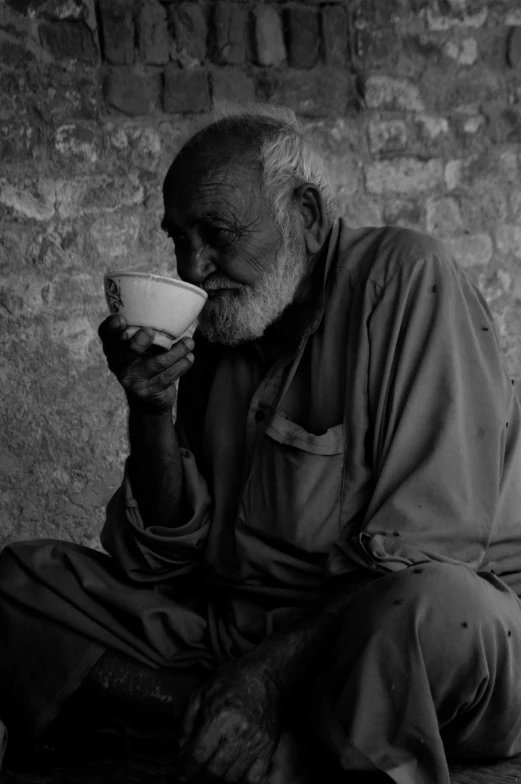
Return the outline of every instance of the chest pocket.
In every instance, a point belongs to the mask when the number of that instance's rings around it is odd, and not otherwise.
[[[308,432],[279,413],[275,413],[265,430],[263,440],[259,446],[244,492],[239,511],[239,526],[256,533],[258,537],[273,543],[286,543],[311,553],[327,553],[338,536],[341,495],[345,452],[343,424],[339,424],[318,435]]]

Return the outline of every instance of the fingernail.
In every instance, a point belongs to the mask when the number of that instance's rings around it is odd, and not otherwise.
[[[192,338],[188,338],[185,340],[185,344],[188,349],[191,350],[195,347],[195,343],[193,339]]]
[[[193,363],[195,358],[193,354],[191,353],[190,353],[185,357],[192,363]]]

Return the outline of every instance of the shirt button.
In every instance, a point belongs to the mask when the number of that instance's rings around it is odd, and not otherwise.
[[[261,422],[264,420],[265,415],[263,411],[259,409],[255,412],[255,416],[254,417],[256,422],[260,423]]]

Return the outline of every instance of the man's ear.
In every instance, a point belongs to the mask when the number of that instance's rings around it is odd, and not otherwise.
[[[293,198],[308,255],[316,255],[321,249],[325,242],[330,226],[330,222],[326,215],[324,200],[320,192],[314,185],[307,183],[294,190]]]

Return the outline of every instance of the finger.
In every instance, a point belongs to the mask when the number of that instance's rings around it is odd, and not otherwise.
[[[152,344],[155,334],[154,330],[148,327],[140,328],[128,341],[128,348],[137,354],[143,354]]]
[[[186,372],[190,369],[194,361],[193,354],[188,354],[185,358],[166,369],[160,372],[150,376],[150,380],[147,388],[151,393],[160,392],[173,384]]]
[[[224,778],[226,772],[234,761],[233,755],[230,759],[230,748],[225,740],[221,739],[214,753],[210,755],[204,767],[204,771],[205,773],[220,779]]]
[[[251,759],[246,755],[240,754],[225,771],[220,774],[222,779],[230,784],[236,784],[244,781],[244,778],[251,764]]]
[[[127,326],[126,319],[119,313],[112,316],[108,316],[98,327],[98,337],[104,345],[120,339]]]
[[[201,766],[206,765],[210,759],[215,753],[221,741],[220,728],[211,725],[198,728],[197,723],[191,737],[186,746],[184,755],[186,760],[194,762]]]
[[[191,366],[194,358],[192,352],[193,342],[190,338],[185,341],[181,341],[169,350],[164,352],[147,357],[146,362],[143,369],[149,377],[155,376],[172,367],[177,363],[189,357],[189,365],[184,364],[182,372],[185,372],[187,368]]]
[[[246,784],[263,784],[267,780],[270,763],[270,758],[262,756],[256,760],[246,772],[243,779]]]

